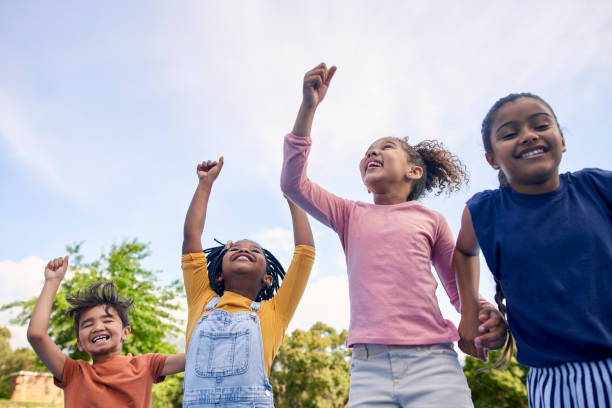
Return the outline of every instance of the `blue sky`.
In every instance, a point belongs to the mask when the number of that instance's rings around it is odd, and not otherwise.
[[[88,260],[122,240],[136,237],[151,244],[152,255],[145,264],[162,272],[164,281],[179,277],[183,217],[196,184],[195,163],[223,155],[226,161],[211,198],[203,243],[247,237],[257,239],[287,263],[291,253],[290,218],[279,188],[283,135],[291,129],[300,102],[302,74],[321,61],[340,67],[315,120],[309,176],[337,195],[369,202],[356,166],[369,143],[381,136],[408,136],[415,142],[428,138],[440,139],[465,162],[471,173],[471,186],[458,194],[424,199],[424,204],[443,213],[456,234],[465,200],[479,190],[496,187],[496,175],[485,163],[479,133],[481,120],[494,101],[510,92],[529,91],[541,95],[553,106],[566,135],[567,151],[561,165],[563,171],[591,167],[610,168],[612,113],[612,2],[491,2],[315,1],[301,2],[261,1],[107,2],[101,3],[69,2],[0,2],[0,240],[0,304],[40,293],[44,262],[63,253],[66,244],[85,240],[83,251]],[[340,328],[348,327],[348,302],[343,255],[336,234],[312,221],[318,253],[311,281],[291,327],[307,328],[318,319]],[[24,329],[11,326],[13,346],[24,345]],[[441,292],[439,301],[446,316],[455,322],[458,318]],[[484,295],[492,299],[490,278],[484,269],[480,287]],[[8,313],[0,314],[0,326],[8,322]]]

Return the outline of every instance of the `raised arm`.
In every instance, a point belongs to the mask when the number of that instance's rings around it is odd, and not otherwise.
[[[318,106],[324,98],[332,78],[337,69],[334,65],[328,69],[325,63],[321,63],[316,67],[306,73],[304,77],[303,88],[303,98],[294,126],[292,133],[297,136],[309,136],[311,129],[315,111]]]
[[[306,213],[294,203],[290,199],[286,198],[290,209],[292,219],[294,238],[294,245],[306,245],[314,247],[314,242],[311,227]]]
[[[67,270],[69,257],[67,256],[63,258],[57,258],[49,262],[44,270],[45,282],[43,288],[33,311],[27,332],[27,337],[34,350],[40,359],[56,379],[62,380],[66,357],[59,348],[53,341],[48,334],[48,329],[53,301]]]
[[[182,254],[202,252],[201,238],[205,222],[207,205],[213,184],[223,166],[223,157],[220,157],[218,161],[205,161],[197,165],[197,173],[199,180],[198,185],[194,194],[187,213],[184,226],[184,238],[182,248]]]

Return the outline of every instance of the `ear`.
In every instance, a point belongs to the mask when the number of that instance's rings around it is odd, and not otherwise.
[[[215,278],[215,282],[218,283],[224,282],[223,281],[223,277],[224,276],[220,275],[219,276]]]
[[[271,286],[274,280],[271,274],[265,274],[262,279],[262,283],[266,286],[268,287]]]
[[[563,148],[562,152],[566,152],[567,149],[566,148],[565,140],[563,134],[561,134],[561,140]]]
[[[421,178],[423,174],[423,168],[419,166],[413,165],[408,171],[406,175],[406,178],[410,180],[417,180]]]
[[[486,153],[485,156],[486,159],[490,166],[496,170],[499,170],[500,168],[500,167],[497,163],[494,155],[490,153]]]
[[[126,341],[128,339],[129,335],[131,332],[131,327],[129,326],[125,326],[122,330],[121,339],[122,343]]]

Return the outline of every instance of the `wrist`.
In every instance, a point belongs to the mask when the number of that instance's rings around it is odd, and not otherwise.
[[[205,179],[199,179],[198,185],[198,189],[202,189],[208,191],[210,191],[212,188],[213,181]]]

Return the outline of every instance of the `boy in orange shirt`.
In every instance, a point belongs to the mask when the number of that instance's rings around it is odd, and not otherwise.
[[[98,282],[66,299],[73,306],[68,313],[74,320],[78,348],[88,353],[92,359],[93,364],[80,360],[74,360],[66,356],[48,335],[48,329],[53,301],[68,267],[68,256],[51,260],[47,265],[45,271],[45,282],[40,296],[32,314],[27,334],[28,340],[39,357],[53,375],[57,386],[64,389],[64,397],[65,407],[151,407],[152,383],[164,381],[164,376],[184,371],[185,361],[185,353],[169,355],[157,354],[146,354],[134,356],[121,356],[122,345],[130,333],[128,310],[132,307],[133,300],[122,299],[115,290],[113,282]]]

